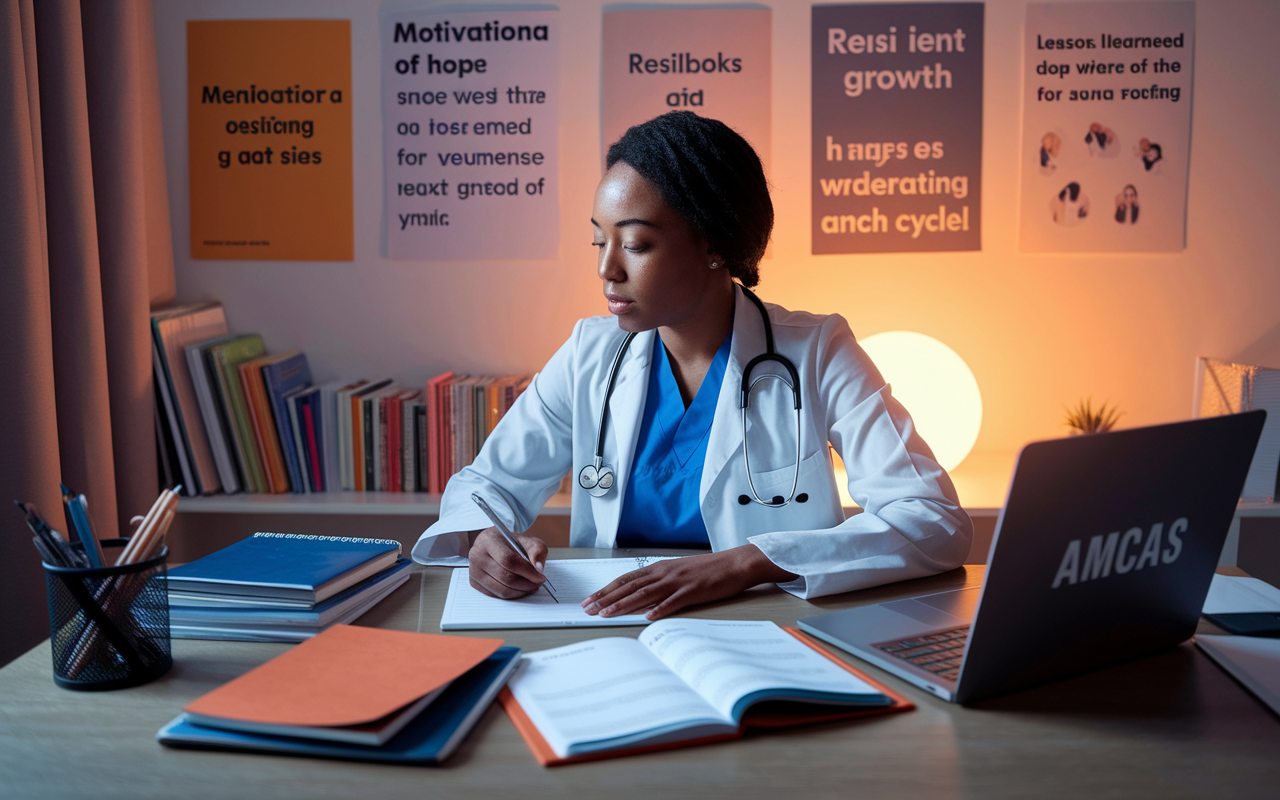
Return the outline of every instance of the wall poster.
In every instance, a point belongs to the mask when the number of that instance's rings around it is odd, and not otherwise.
[[[1178,251],[1184,247],[1191,116],[1195,19],[1193,2],[1126,2],[1122,3],[1053,3],[1028,5],[1025,27],[1021,159],[1020,249],[1025,252],[1101,252]]]
[[[391,12],[381,16],[386,255],[393,259],[551,259],[559,254],[558,142],[559,41],[558,12],[541,10],[437,13],[422,11]]]
[[[814,5],[812,13],[812,253],[817,254],[979,250],[981,246],[981,174],[983,103],[984,4],[980,3],[911,3],[901,4]]]
[[[192,259],[311,260],[351,260],[353,256],[353,203],[350,22],[346,20],[220,20],[187,22],[189,186]]]
[[[605,11],[603,27],[603,86],[602,161],[609,146],[631,126],[673,110],[686,110],[724,122],[748,140],[764,162],[767,175],[771,152],[771,10],[760,8],[690,9],[684,8]]]

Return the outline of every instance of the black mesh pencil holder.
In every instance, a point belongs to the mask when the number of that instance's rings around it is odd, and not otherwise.
[[[62,688],[91,691],[125,688],[146,683],[166,673],[172,665],[169,629],[166,562],[168,551],[165,547],[156,557],[134,564],[96,568],[65,568],[44,563],[49,607],[54,680]],[[107,563],[113,563],[128,539],[101,541]]]

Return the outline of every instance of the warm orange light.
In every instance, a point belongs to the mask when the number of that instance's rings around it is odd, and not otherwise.
[[[892,394],[909,411],[919,433],[929,445],[943,469],[952,470],[967,457],[977,439],[982,419],[982,399],[975,377],[961,357],[945,344],[927,335],[906,331],[892,331],[876,334],[859,341],[892,389]]]

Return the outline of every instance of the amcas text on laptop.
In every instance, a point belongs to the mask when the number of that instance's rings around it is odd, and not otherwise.
[[[799,619],[800,628],[952,702],[970,702],[1158,651],[1186,640],[1193,634],[1265,419],[1265,411],[1254,412],[1027,444],[1019,453],[1007,499],[998,519],[982,586]]]

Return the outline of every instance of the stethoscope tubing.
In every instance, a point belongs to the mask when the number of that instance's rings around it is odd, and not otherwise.
[[[771,507],[777,507],[788,504],[795,495],[798,483],[801,448],[800,436],[801,426],[801,411],[797,393],[797,399],[795,404],[796,422],[796,445],[795,458],[796,468],[793,474],[793,483],[787,498],[781,503],[775,503],[761,499],[754,485],[750,466],[749,451],[747,444],[747,408],[744,403],[741,411],[743,446],[743,454],[747,481],[752,498],[757,503]],[[785,379],[777,375],[763,375],[753,381],[747,392],[760,382],[771,378],[785,382]]]
[[[598,470],[603,460],[604,434],[606,429],[608,406],[615,384],[620,363],[629,347],[631,342],[636,337],[636,332],[628,332],[624,338],[618,349],[610,369],[604,402],[600,412],[594,459],[594,465]]]

